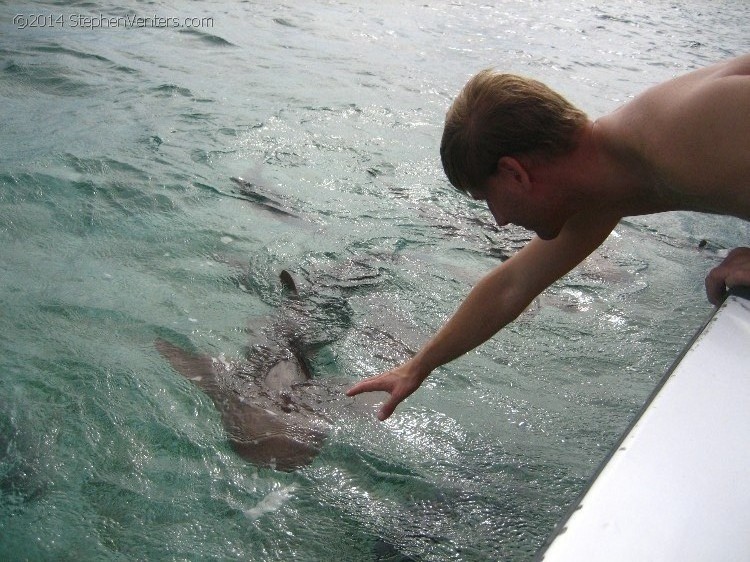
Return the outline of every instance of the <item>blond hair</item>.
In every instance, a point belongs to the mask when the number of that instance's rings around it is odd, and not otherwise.
[[[499,157],[532,154],[544,157],[553,157],[567,153],[575,147],[577,134],[588,121],[587,115],[554,91],[539,81],[510,74],[504,74],[488,69],[480,72],[468,81],[447,112],[440,150],[442,164],[449,181],[460,190],[483,189],[485,181],[494,173]]]

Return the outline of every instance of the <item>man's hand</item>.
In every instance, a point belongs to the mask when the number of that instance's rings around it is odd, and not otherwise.
[[[389,371],[363,380],[356,384],[347,391],[347,396],[354,396],[363,392],[380,391],[388,392],[391,397],[381,408],[378,414],[378,419],[383,422],[391,415],[397,406],[420,386],[429,373],[422,373],[412,365],[411,360]]]
[[[737,286],[750,286],[750,248],[744,247],[732,249],[720,265],[712,269],[706,278],[705,283],[708,299],[712,304],[717,305],[723,300],[728,289]]]

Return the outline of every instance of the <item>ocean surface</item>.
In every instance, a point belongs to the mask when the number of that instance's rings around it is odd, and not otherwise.
[[[739,220],[685,213],[628,218],[587,262],[541,295],[523,316],[480,349],[438,371],[384,424],[368,412],[334,420],[322,451],[311,465],[292,473],[254,467],[232,451],[213,402],[171,368],[153,345],[157,337],[226,361],[239,361],[269,323],[278,322],[285,300],[277,275],[286,268],[298,282],[315,378],[348,384],[401,362],[436,330],[481,275],[524,245],[530,235],[518,227],[495,229],[487,210],[451,188],[440,169],[438,149],[445,109],[471,74],[488,66],[540,78],[597,118],[627,101],[651,84],[750,50],[750,5],[745,0],[509,2],[203,1],[1,2],[0,16],[0,560],[431,560],[530,560],[675,358],[709,314],[702,278],[732,246],[749,244],[750,227]]]

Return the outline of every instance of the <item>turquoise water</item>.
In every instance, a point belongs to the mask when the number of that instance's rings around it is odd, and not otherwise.
[[[522,317],[487,345],[439,371],[384,425],[365,414],[337,421],[313,465],[291,474],[253,467],[231,451],[213,403],[174,371],[152,346],[158,336],[213,356],[237,360],[284,304],[276,275],[285,267],[297,278],[307,311],[306,337],[320,349],[312,364],[317,378],[353,381],[401,361],[439,326],[478,277],[529,239],[521,228],[494,230],[487,211],[450,188],[441,172],[437,151],[445,107],[472,72],[490,65],[534,76],[559,89],[595,117],[617,107],[647,86],[699,66],[750,50],[747,2],[570,2],[563,5],[521,0],[492,7],[480,3],[302,2],[295,6],[266,2],[3,3],[0,7],[0,268],[0,558],[42,560],[327,560],[400,560],[529,560],[710,309],[703,294],[702,278],[727,248],[747,243],[750,230],[741,221],[683,213],[628,219],[588,262],[542,295]],[[245,192],[229,179],[240,176],[255,186]],[[133,15],[151,19],[138,26],[125,25]],[[153,27],[157,17],[171,18],[167,26]]]

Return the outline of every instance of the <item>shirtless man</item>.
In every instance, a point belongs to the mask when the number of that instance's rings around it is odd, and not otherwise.
[[[750,54],[689,73],[654,87],[612,113],[592,122],[586,115],[543,84],[529,79],[483,71],[469,81],[448,111],[441,147],[443,166],[452,184],[487,204],[498,225],[514,223],[538,233],[524,248],[482,278],[450,319],[411,359],[391,370],[359,382],[346,392],[351,396],[368,391],[386,391],[391,395],[378,414],[380,421],[389,417],[400,402],[413,393],[433,370],[480,345],[517,317],[539,293],[582,261],[605,240],[622,217],[683,209],[750,219]],[[729,287],[750,284],[750,248],[737,248],[706,277],[708,300],[718,304]]]

